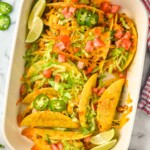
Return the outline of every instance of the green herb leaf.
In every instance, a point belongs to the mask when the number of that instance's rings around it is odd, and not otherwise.
[[[1,144],[0,143],[0,148],[5,148],[5,146]]]

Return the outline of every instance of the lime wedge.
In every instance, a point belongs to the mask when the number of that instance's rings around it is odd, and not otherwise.
[[[27,36],[26,41],[27,43],[31,43],[37,40],[40,36],[43,30],[43,21],[38,17],[36,17],[33,23],[32,27],[29,32]]]
[[[91,136],[90,142],[95,145],[105,144],[107,142],[113,139],[113,138],[115,134],[115,130],[113,129],[111,129],[111,130],[103,132],[92,137]]]
[[[115,139],[106,143],[95,147],[90,150],[109,150],[117,143],[117,139]]]
[[[32,25],[32,24],[34,20],[37,16],[40,17],[41,17],[45,9],[46,5],[46,0],[38,0],[37,3],[36,3],[31,11],[28,22],[28,28],[31,29]]]

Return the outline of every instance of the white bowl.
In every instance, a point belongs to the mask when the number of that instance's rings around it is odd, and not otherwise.
[[[9,72],[6,89],[6,94],[5,99],[6,103],[5,106],[3,130],[4,135],[8,144],[11,149],[18,150],[27,150],[31,148],[32,142],[31,142],[20,134],[20,130],[17,124],[16,120],[19,109],[16,105],[16,101],[19,97],[19,91],[21,82],[19,80],[24,70],[24,63],[23,56],[25,53],[26,48],[25,47],[25,41],[27,26],[27,21],[32,4],[34,0],[22,0],[21,4],[21,8],[19,12],[20,15],[18,21],[14,38],[13,46],[11,56]],[[128,123],[123,127],[119,133],[119,140],[117,144],[113,149],[116,150],[127,150],[129,145],[130,140],[135,117],[139,95],[142,77],[143,68],[145,56],[148,27],[148,16],[146,11],[141,1],[137,0],[112,0],[113,3],[118,4],[122,7],[122,11],[126,13],[130,17],[134,20],[138,33],[138,43],[137,52],[130,68],[128,75],[128,90],[132,99],[133,110],[129,117],[131,118]]]

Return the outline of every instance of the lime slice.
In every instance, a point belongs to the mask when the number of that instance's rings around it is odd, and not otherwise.
[[[113,139],[113,138],[115,134],[115,130],[113,129],[110,130],[105,132],[103,132],[101,133],[96,135],[96,136],[91,137],[90,142],[95,145],[105,144],[107,142]]]
[[[36,3],[31,11],[28,22],[28,28],[31,29],[32,25],[32,24],[34,20],[37,16],[40,17],[41,17],[45,9],[46,5],[46,0],[38,0],[37,3]]]
[[[97,146],[91,149],[92,150],[109,150],[117,143],[117,139],[115,139],[113,140],[108,142],[102,145]]]
[[[40,36],[43,30],[43,21],[38,17],[36,17],[33,23],[32,27],[29,32],[27,36],[26,41],[27,43],[31,43],[37,40]]]

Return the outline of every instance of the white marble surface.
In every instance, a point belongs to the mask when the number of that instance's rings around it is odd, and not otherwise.
[[[7,145],[2,134],[2,122],[4,103],[4,91],[7,78],[7,76],[9,61],[10,54],[14,32],[16,26],[16,22],[18,14],[18,10],[20,5],[20,0],[4,0],[7,2],[13,5],[13,12],[10,14],[12,23],[11,24],[10,28],[6,31],[0,31],[0,144],[6,145],[5,146],[5,150],[10,150],[10,149]],[[138,110],[136,116],[133,132],[129,148],[129,150],[150,150],[150,145],[149,147],[150,139],[150,116],[148,116],[144,113]],[[144,72],[143,77],[143,83],[144,85],[145,79],[147,76],[148,70],[150,74],[149,67],[149,63],[150,57],[148,55],[150,54],[147,54],[147,58],[146,60]]]

